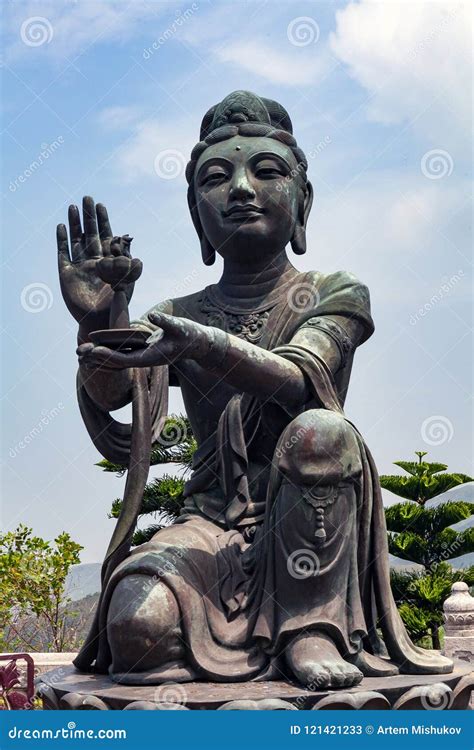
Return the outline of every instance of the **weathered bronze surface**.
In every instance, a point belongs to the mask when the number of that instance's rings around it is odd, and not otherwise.
[[[232,683],[195,682],[182,684],[166,684],[159,686],[131,686],[119,685],[104,675],[80,674],[72,668],[65,668],[42,675],[39,689],[46,709],[71,709],[128,710],[142,708],[152,710],[199,710],[254,709],[258,710],[331,709],[370,709],[374,710],[403,709],[435,710],[439,709],[462,710],[469,708],[470,698],[474,683],[471,665],[457,661],[450,675],[397,675],[390,677],[364,678],[359,685],[341,690],[306,688],[283,681]]]
[[[93,628],[75,663],[80,671],[108,674],[123,685],[155,685],[165,682],[228,682],[290,680],[315,690],[352,688],[365,677],[451,673],[452,662],[439,654],[420,649],[410,642],[391,595],[384,514],[376,468],[363,439],[342,412],[355,350],[374,332],[367,288],[350,273],[297,272],[286,255],[288,243],[297,255],[306,251],[306,224],[313,196],[305,157],[293,138],[290,118],[281,105],[246,92],[234,92],[204,116],[200,137],[187,168],[189,210],[199,238],[204,263],[211,266],[217,253],[224,259],[221,280],[197,292],[156,305],[130,327],[146,334],[147,342],[131,341],[127,306],[142,266],[130,256],[130,236],[113,237],[105,207],[84,197],[83,222],[75,205],[69,211],[70,243],[65,225],[58,226],[60,279],[66,305],[79,324],[78,398],[83,419],[97,448],[108,460],[128,466],[124,505],[104,561],[102,594]],[[198,445],[193,473],[186,486],[186,506],[178,521],[157,533],[153,540],[129,552],[148,471],[151,441],[159,436],[166,415],[168,387],[179,386]],[[133,401],[133,425],[119,424],[109,412]]]

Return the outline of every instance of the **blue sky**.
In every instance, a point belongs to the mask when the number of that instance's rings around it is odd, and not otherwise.
[[[84,546],[83,562],[101,560],[113,527],[106,514],[124,482],[93,467],[99,458],[82,425],[75,398],[75,324],[61,300],[56,268],[55,225],[65,220],[68,205],[88,194],[107,205],[114,233],[134,236],[133,252],[143,260],[145,271],[136,288],[130,311],[137,316],[158,300],[191,292],[219,279],[220,266],[202,267],[199,246],[187,211],[184,166],[197,139],[203,113],[232,90],[244,88],[281,102],[291,114],[298,143],[306,151],[316,198],[308,227],[308,255],[293,260],[299,269],[350,270],[370,286],[376,333],[357,355],[345,411],[366,437],[381,472],[389,472],[391,462],[422,448],[454,469],[472,473],[472,422],[471,193],[470,3],[434,2],[188,2],[39,2],[3,2],[3,118],[2,471],[3,527],[14,528],[21,520],[49,539],[65,528]],[[173,393],[171,408],[180,410],[179,394]]]

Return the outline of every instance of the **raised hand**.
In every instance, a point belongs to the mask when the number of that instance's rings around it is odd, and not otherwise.
[[[69,310],[84,332],[108,327],[110,309],[113,297],[113,292],[110,284],[103,280],[104,274],[99,273],[100,263],[104,258],[108,258],[107,265],[117,265],[115,276],[122,274],[127,280],[128,267],[132,262],[130,251],[131,238],[127,235],[120,237],[113,236],[106,208],[101,204],[96,205],[91,197],[85,196],[83,200],[83,226],[78,207],[72,204],[68,211],[70,244],[65,224],[59,224],[57,228],[58,261],[61,290],[64,300]],[[123,285],[127,300],[130,301],[135,283],[131,280]]]

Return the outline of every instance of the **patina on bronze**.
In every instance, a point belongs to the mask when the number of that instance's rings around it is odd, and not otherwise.
[[[344,416],[343,408],[355,349],[373,333],[368,290],[350,273],[297,272],[286,255],[288,243],[297,255],[306,251],[306,224],[312,200],[305,156],[297,145],[288,113],[278,103],[238,90],[207,112],[187,169],[189,206],[205,264],[212,265],[217,252],[225,262],[220,280],[201,291],[156,305],[130,328],[148,335],[144,348],[126,347],[128,319],[124,311],[139,272],[129,252],[130,237],[113,237],[105,207],[84,198],[82,227],[77,206],[69,207],[70,249],[65,225],[58,226],[59,265],[63,298],[79,325],[78,395],[81,412],[94,444],[107,459],[129,467],[123,510],[104,561],[102,593],[94,625],[75,663],[78,670],[106,673],[122,684],[141,685],[197,680],[227,682],[289,679],[316,689],[352,687],[365,676],[450,673],[452,661],[411,644],[395,606],[390,589],[386,531],[380,488],[374,462],[358,431]],[[185,487],[186,505],[178,521],[157,533],[150,542],[129,551],[146,477],[151,443],[159,435],[167,410],[168,387],[179,386],[198,445],[192,475]],[[116,422],[110,412],[133,400],[133,427]],[[108,339],[107,329],[121,327],[124,340]],[[100,272],[105,257],[108,276]],[[105,278],[114,279],[115,292]]]

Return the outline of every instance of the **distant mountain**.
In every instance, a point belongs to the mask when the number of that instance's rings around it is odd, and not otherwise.
[[[391,569],[395,569],[399,571],[405,570],[408,571],[422,571],[422,566],[407,560],[402,559],[395,556],[389,553],[389,564]]]
[[[464,569],[474,565],[474,553],[469,553],[462,556],[456,558],[452,558],[452,559],[448,561],[454,568],[460,569]]]
[[[89,564],[80,564],[72,566],[69,572],[66,582],[66,595],[75,601],[85,598],[87,596],[100,592],[101,586],[100,574],[101,572],[101,563],[91,563]]]
[[[389,562],[390,568],[395,569],[399,571],[404,570],[417,571],[422,572],[422,566],[397,557],[389,553]],[[474,553],[469,553],[462,556],[448,560],[446,561],[456,569],[464,569],[474,565]]]
[[[474,481],[454,488],[446,492],[427,502],[427,506],[435,507],[441,503],[449,501],[464,501],[474,503]]]

